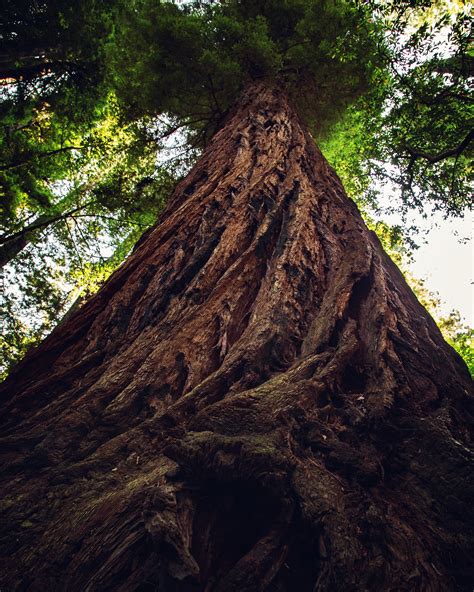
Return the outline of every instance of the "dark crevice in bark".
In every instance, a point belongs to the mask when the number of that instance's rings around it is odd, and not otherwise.
[[[142,317],[138,326],[138,331],[142,331],[146,327],[151,324],[156,324],[163,318],[170,303],[173,298],[181,294],[204,267],[218,244],[224,228],[222,227],[216,229],[214,235],[210,240],[195,251],[187,264],[178,276],[163,289],[164,294],[158,301],[151,305]]]
[[[281,512],[280,501],[254,483],[236,482],[228,485],[212,482],[206,483],[206,488],[198,493],[193,523],[193,538],[191,546],[192,553],[200,567],[200,576],[201,584],[224,577],[274,526],[275,521]],[[228,550],[222,552],[230,542]]]

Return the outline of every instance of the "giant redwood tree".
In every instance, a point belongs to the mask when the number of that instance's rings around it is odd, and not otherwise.
[[[466,365],[445,341],[349,198],[308,131],[311,96],[316,96],[314,118],[337,111],[337,105],[362,92],[367,79],[362,63],[370,48],[359,39],[358,73],[350,79],[347,62],[326,64],[315,30],[340,37],[335,22],[343,29],[362,16],[336,3],[288,2],[296,13],[250,15],[266,30],[280,57],[291,51],[292,34],[308,35],[311,63],[301,53],[298,79],[293,65],[281,59],[277,75],[261,61],[269,43],[242,43],[242,64],[251,64],[239,79],[232,107],[213,111],[200,135],[208,144],[192,171],[177,185],[160,219],[98,293],[73,313],[12,372],[2,389],[1,588],[10,591],[309,591],[468,591],[472,583],[470,563],[473,539],[469,511],[474,491],[469,462],[469,431],[472,424],[472,386]],[[324,80],[331,67],[336,81],[324,98]],[[185,38],[204,14],[190,12]],[[299,13],[310,6],[316,13],[306,23]],[[238,12],[246,3],[228,3],[223,7]],[[264,48],[251,59],[248,47]],[[221,104],[215,91],[208,105]]]

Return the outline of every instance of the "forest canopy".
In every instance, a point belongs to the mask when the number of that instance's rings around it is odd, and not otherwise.
[[[4,276],[3,367],[7,369],[100,285],[130,252],[140,235],[154,224],[176,182],[196,160],[249,80],[265,78],[287,91],[324,152],[369,223],[378,204],[377,192],[387,184],[398,193],[398,209],[440,210],[447,216],[462,216],[472,193],[472,85],[474,54],[468,6],[458,1],[245,0],[168,2],[154,0],[6,1],[0,31],[2,47],[0,54],[0,186],[2,209],[0,256]],[[396,258],[410,250],[403,229],[374,224],[386,248]],[[450,323],[452,342],[465,349],[470,332]]]

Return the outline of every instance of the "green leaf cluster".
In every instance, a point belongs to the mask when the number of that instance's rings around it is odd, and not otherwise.
[[[192,2],[182,7],[170,2],[142,0],[124,3],[114,37],[108,48],[109,75],[121,103],[135,115],[165,112],[184,119],[204,132],[204,139],[217,128],[223,115],[249,80],[265,78],[278,81],[294,99],[300,111],[318,134],[322,133],[350,103],[369,89],[382,60],[380,49],[381,33],[377,25],[362,7],[341,0],[325,1],[317,0],[255,1]]]

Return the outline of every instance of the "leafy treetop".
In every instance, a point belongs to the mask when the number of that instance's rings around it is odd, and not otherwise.
[[[284,0],[203,2],[198,1],[179,6],[171,2],[157,2],[153,0],[141,0],[127,3],[122,8],[115,36],[108,53],[109,72],[120,101],[134,114],[165,112],[188,121],[190,126],[204,132],[204,139],[212,133],[224,114],[248,80],[258,78],[278,80],[293,97],[300,111],[318,133],[324,130],[359,96],[375,87],[383,56],[380,47],[382,37],[380,28],[363,6],[340,0]]]

